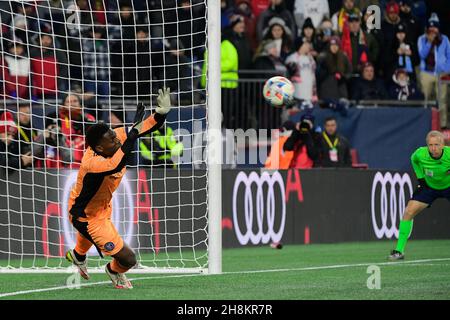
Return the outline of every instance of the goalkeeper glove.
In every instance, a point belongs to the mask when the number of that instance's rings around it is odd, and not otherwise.
[[[165,115],[170,111],[171,107],[170,92],[170,88],[165,88],[163,89],[159,89],[158,93],[157,102],[158,107],[155,109],[156,113],[163,115]]]
[[[132,129],[136,129],[139,134],[142,128],[142,127],[145,114],[145,105],[142,103],[138,103],[136,110],[135,118],[134,119]]]

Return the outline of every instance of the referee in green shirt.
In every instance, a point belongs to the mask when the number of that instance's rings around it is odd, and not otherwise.
[[[411,162],[419,183],[418,187],[413,194],[412,198],[408,203],[399,227],[399,236],[396,249],[391,252],[388,260],[397,260],[404,259],[404,250],[408,239],[411,233],[413,225],[413,220],[415,216],[433,203],[437,198],[445,198],[450,201],[450,147],[444,145],[444,135],[438,131],[431,131],[426,136],[427,147],[420,147],[411,155]]]

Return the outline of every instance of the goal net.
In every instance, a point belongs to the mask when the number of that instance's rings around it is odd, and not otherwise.
[[[200,85],[207,38],[207,0],[43,0],[38,1],[0,1],[1,91],[0,129],[0,272],[65,272],[70,265],[64,258],[65,252],[75,246],[76,232],[69,221],[68,204],[70,191],[76,182],[77,170],[85,149],[84,134],[92,123],[103,121],[113,128],[131,124],[137,102],[144,102],[149,113],[155,108],[158,89],[171,87],[173,107],[163,128],[150,136],[139,139],[121,182],[112,199],[112,220],[124,240],[137,253],[138,265],[132,272],[207,272],[209,262],[208,211],[208,168],[203,155],[207,145],[207,95]],[[92,247],[88,255],[90,267],[94,273],[107,263]]]

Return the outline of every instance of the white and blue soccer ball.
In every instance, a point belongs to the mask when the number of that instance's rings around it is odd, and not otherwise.
[[[267,80],[264,85],[263,90],[263,96],[267,103],[275,107],[281,107],[286,105],[290,105],[294,99],[294,92],[295,88],[291,81],[284,77],[280,76],[276,76]]]

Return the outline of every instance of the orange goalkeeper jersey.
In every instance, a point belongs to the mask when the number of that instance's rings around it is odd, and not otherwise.
[[[111,202],[114,191],[117,189],[126,171],[126,156],[120,147],[113,156],[109,158],[104,157],[95,153],[92,148],[88,147],[82,159],[75,186],[72,189],[69,201],[69,211],[72,216],[83,222],[93,219],[101,219],[108,218],[111,214]],[[152,115],[145,120],[141,132],[145,132],[151,130],[157,123]],[[122,145],[127,138],[126,129],[122,127],[114,130]]]

